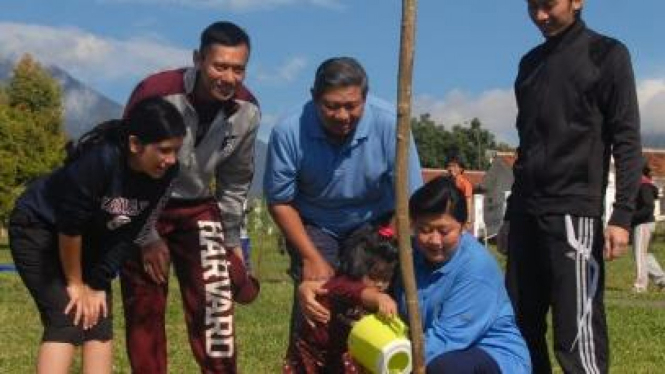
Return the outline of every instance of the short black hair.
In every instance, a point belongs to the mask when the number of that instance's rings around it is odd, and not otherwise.
[[[398,263],[399,255],[397,244],[393,236],[387,236],[380,234],[378,225],[366,224],[352,233],[343,243],[343,252],[340,263],[339,272],[353,279],[360,279],[369,273],[377,263],[383,262],[393,267]]]
[[[360,87],[363,97],[366,97],[369,87],[367,74],[361,64],[355,59],[351,57],[334,57],[323,62],[317,69],[313,86],[311,90],[312,95],[315,100],[319,99],[324,93],[333,88],[339,88],[352,86],[356,86]]]
[[[200,40],[199,53],[204,54],[207,48],[215,44],[219,44],[225,46],[229,46],[233,47],[242,45],[246,45],[248,50],[251,50],[250,37],[242,28],[231,22],[225,21],[219,21],[210,25],[201,33]]]
[[[466,223],[468,216],[466,202],[452,178],[448,176],[441,176],[433,179],[418,189],[411,197],[409,201],[409,212],[411,220],[415,220],[425,215],[444,214],[450,214],[454,219],[460,223]]]
[[[460,168],[464,169],[465,168],[465,164],[464,163],[459,156],[455,155],[453,155],[449,157],[446,163],[446,166],[452,163],[454,163],[460,166]]]
[[[651,169],[647,158],[643,157],[643,161],[642,159],[643,164],[642,171],[642,175],[647,177],[651,177]]]

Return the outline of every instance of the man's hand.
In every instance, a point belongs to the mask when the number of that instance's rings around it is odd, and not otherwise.
[[[142,257],[144,270],[147,274],[155,283],[162,284],[166,284],[168,278],[170,262],[170,256],[168,248],[165,242],[161,239],[148,244],[142,248]]]
[[[317,301],[317,296],[324,295],[328,292],[322,286],[326,281],[303,281],[298,288],[298,301],[302,312],[306,320],[306,322],[312,325],[316,322],[321,323],[327,323],[330,319],[330,311]]]
[[[604,256],[606,260],[611,261],[623,255],[627,252],[629,233],[625,228],[613,225],[608,225],[604,233],[605,241]]]
[[[302,276],[303,281],[326,281],[334,276],[334,270],[326,260],[321,258],[316,260],[303,259],[303,272]]]
[[[508,239],[510,228],[510,222],[505,220],[502,224],[496,237],[497,249],[501,254],[508,255]]]

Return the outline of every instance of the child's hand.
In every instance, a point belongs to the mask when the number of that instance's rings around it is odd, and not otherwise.
[[[382,293],[378,296],[377,301],[378,307],[377,312],[381,315],[387,317],[392,317],[397,315],[397,306],[394,300],[387,294]]]

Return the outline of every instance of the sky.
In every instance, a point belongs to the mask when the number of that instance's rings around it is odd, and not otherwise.
[[[353,56],[363,64],[369,75],[371,93],[394,103],[396,99],[402,2],[396,0],[0,0],[0,56],[13,58],[29,52],[43,63],[57,65],[81,81],[120,104],[124,104],[134,85],[149,73],[191,64],[193,51],[198,45],[200,33],[208,24],[220,20],[231,20],[247,30],[252,40],[252,53],[245,82],[260,100],[263,114],[260,136],[265,139],[279,118],[295,110],[307,99],[316,67],[328,57]],[[414,67],[412,116],[428,112],[436,122],[449,126],[477,117],[501,141],[515,145],[518,137],[514,128],[516,109],[512,88],[520,57],[543,39],[528,17],[525,0],[420,0],[417,4],[417,20]],[[590,0],[585,2],[583,17],[590,28],[619,39],[627,45],[632,55],[640,103],[643,132],[665,132],[665,21],[665,0]]]

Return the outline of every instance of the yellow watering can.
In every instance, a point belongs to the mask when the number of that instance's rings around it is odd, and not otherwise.
[[[348,346],[351,356],[365,368],[374,374],[406,374],[412,371],[411,345],[407,334],[408,328],[397,316],[388,320],[377,317],[374,313],[364,317],[354,324],[350,332],[348,340]]]

